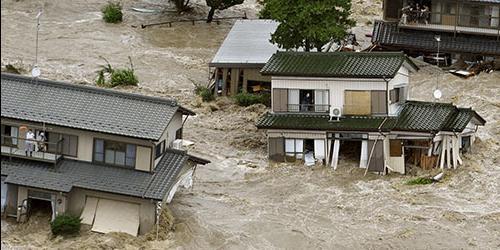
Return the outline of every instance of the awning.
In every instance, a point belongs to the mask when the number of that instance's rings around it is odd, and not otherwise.
[[[139,205],[132,203],[99,198],[87,197],[86,204],[81,216],[82,220],[82,223],[89,224],[93,224],[92,231],[101,233],[118,232],[122,232],[137,236],[139,227]]]

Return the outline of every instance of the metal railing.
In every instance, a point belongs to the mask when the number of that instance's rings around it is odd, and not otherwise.
[[[3,135],[1,135],[1,154],[7,156],[10,158],[14,157],[21,158],[39,160],[56,164],[63,157],[62,150],[62,145],[63,139],[61,139],[56,142],[51,142],[33,139],[29,139],[18,137]]]
[[[288,112],[308,112],[325,113],[329,111],[329,109],[330,105],[326,104],[288,104]]]
[[[408,26],[421,26],[451,31],[457,33],[464,32],[488,34],[500,37],[500,17],[496,17],[491,15],[480,15],[462,14],[460,9],[457,13],[436,12],[416,10],[403,9],[399,11],[399,21],[401,25]]]

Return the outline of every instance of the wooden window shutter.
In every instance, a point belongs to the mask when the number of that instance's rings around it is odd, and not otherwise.
[[[393,90],[390,90],[390,99],[391,103],[395,103],[398,102],[397,97],[397,91],[399,90],[395,89],[391,89]]]
[[[270,138],[268,139],[269,145],[268,144],[269,150],[269,159],[280,162],[284,161],[285,152],[284,147],[284,138]]]
[[[387,110],[386,99],[385,91],[380,91],[376,90],[378,91],[371,91],[371,113],[374,114],[387,114]]]
[[[390,156],[393,157],[400,157],[402,154],[402,141],[400,140],[390,140]]]
[[[406,100],[406,89],[405,87],[401,87],[400,89],[399,87],[399,99],[398,97],[399,101],[398,99],[399,102],[404,103]]]
[[[276,112],[285,112],[289,109],[287,109],[288,101],[288,90],[286,89],[273,89],[273,111]]]

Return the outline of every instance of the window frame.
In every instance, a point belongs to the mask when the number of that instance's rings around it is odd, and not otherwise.
[[[155,145],[155,160],[161,157],[165,152],[165,145],[166,141],[164,140],[161,141],[161,142]],[[160,149],[160,152],[158,152],[158,149]]]
[[[92,155],[92,162],[98,164],[112,166],[121,167],[123,168],[134,169],[136,168],[137,156],[137,149],[138,145],[136,144],[118,141],[113,140],[109,140],[102,138],[94,138],[93,142]],[[125,145],[124,155],[125,153],[124,159],[124,163],[123,165],[119,164],[116,164],[116,154],[117,150],[112,150],[114,151],[114,155],[113,164],[111,163],[106,162],[106,142],[110,143],[114,143],[123,144]],[[95,155],[96,157],[96,141],[97,141],[99,140],[103,141],[103,150],[102,154],[103,156],[102,161],[97,161]],[[135,150],[135,153],[133,158],[128,156],[128,152],[127,154],[129,144],[130,145],[134,146]],[[132,167],[131,165],[127,165],[127,159],[134,159]],[[123,151],[119,151],[117,152],[121,152]]]
[[[61,150],[60,154],[64,156],[72,157],[73,158],[77,158],[78,156],[78,152],[79,136],[77,135],[72,134],[62,133],[55,131],[44,131],[40,129],[36,129],[35,132],[35,136],[37,136],[39,132],[43,132],[45,133],[46,141],[48,144],[50,135],[53,134],[59,135],[57,141],[64,139],[62,142]],[[67,155],[64,151],[64,146],[65,140],[64,136],[71,137],[75,137],[76,139],[76,148],[75,153],[74,155],[70,154],[72,152],[69,152]],[[47,145],[47,153],[56,153],[51,147],[49,150],[49,145]],[[67,150],[70,151],[69,149]]]

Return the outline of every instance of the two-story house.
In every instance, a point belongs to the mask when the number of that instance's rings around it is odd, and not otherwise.
[[[405,169],[405,161],[404,148],[410,156],[410,149],[419,149],[433,147],[445,148],[449,156],[453,147],[455,153],[459,151],[461,138],[459,134],[470,136],[471,131],[465,128],[484,124],[484,120],[475,112],[468,109],[460,109],[450,104],[431,103],[408,101],[409,74],[418,70],[417,66],[401,52],[335,52],[331,53],[311,52],[276,52],[262,70],[262,74],[272,76],[272,110],[261,118],[257,123],[257,127],[267,132],[269,158],[276,161],[290,161],[303,160],[307,163],[321,162],[336,168],[340,157],[349,155],[359,159],[359,167],[383,173],[387,170],[404,173]],[[439,143],[449,136],[450,131],[456,133],[440,147]],[[423,155],[437,162],[437,155]],[[447,166],[456,166],[450,157],[447,162]],[[416,158],[422,151],[413,150]],[[422,166],[432,164],[424,162]],[[456,154],[453,159],[459,159]]]
[[[461,55],[500,56],[500,1],[496,0],[383,0],[383,21],[375,21],[372,42],[378,47],[385,50],[403,50],[408,54],[437,53],[439,43],[440,53],[446,53],[454,57]],[[445,65],[446,61],[440,64]]]
[[[122,231],[133,235],[147,233],[158,221],[159,207],[169,202],[178,185],[190,178],[196,165],[209,162],[172,147],[174,140],[182,138],[183,125],[187,118],[195,113],[177,104],[174,100],[126,93],[92,87],[1,73],[1,142],[2,210],[5,216],[16,217],[18,221],[23,221],[38,207],[48,207],[52,212],[52,219],[59,214],[66,213],[81,216],[83,223],[92,225],[92,230],[98,232]]]

